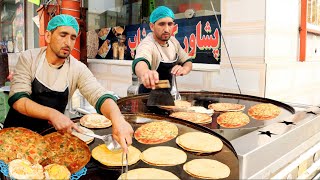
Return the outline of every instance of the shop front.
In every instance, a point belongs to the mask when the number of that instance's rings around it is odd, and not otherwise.
[[[204,125],[193,126],[197,129],[213,132],[226,139],[231,144],[230,151],[235,151],[239,165],[237,173],[233,172],[232,176],[241,179],[270,179],[311,178],[318,174],[318,170],[320,147],[319,121],[320,103],[319,91],[320,77],[319,71],[320,66],[318,46],[319,36],[319,11],[316,7],[320,4],[317,0],[286,0],[282,2],[265,0],[252,1],[246,0],[212,1],[213,7],[209,1],[156,1],[119,1],[85,0],[81,2],[81,7],[87,8],[86,20],[87,34],[86,38],[88,67],[101,84],[107,89],[113,91],[121,98],[118,103],[121,110],[131,119],[133,124],[147,120],[158,121],[152,116],[155,114],[162,118],[168,118],[169,112],[165,112],[147,108],[144,103],[147,97],[143,95],[137,96],[128,96],[128,90],[134,82],[131,67],[136,48],[150,30],[148,23],[148,17],[153,9],[161,5],[169,6],[175,13],[175,26],[172,35],[176,37],[185,51],[193,58],[193,69],[189,75],[177,78],[178,87],[183,99],[207,108],[208,103],[224,101],[240,103],[242,102],[248,106],[244,111],[246,113],[251,105],[258,103],[271,103],[279,105],[283,110],[281,115],[278,119],[270,121],[261,121],[251,120],[259,125],[232,129],[222,128],[216,123],[217,113],[212,118],[212,122],[207,125],[207,129],[203,129]],[[37,42],[37,25],[28,25],[36,14],[37,6],[25,1],[17,2],[0,0],[1,13],[0,38],[2,45],[9,53],[9,70],[13,70],[20,51],[31,48],[38,47]],[[77,93],[68,109],[73,112],[79,108],[86,110],[93,109]],[[116,171],[116,176],[120,175],[120,169],[113,170],[94,161],[89,164],[94,171],[107,174],[111,171]],[[150,118],[135,114],[152,114]],[[173,167],[172,172],[179,175],[180,169],[175,171]],[[140,161],[139,167],[147,166]],[[177,121],[182,126],[188,123]],[[30,9],[32,13],[27,13],[24,9]],[[186,173],[181,176],[191,178]],[[102,129],[96,133],[104,133]],[[11,16],[4,15],[11,12]],[[95,142],[92,147],[98,144]]]

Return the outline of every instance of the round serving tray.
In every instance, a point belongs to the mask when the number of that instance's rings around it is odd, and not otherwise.
[[[204,158],[209,159],[213,159],[221,162],[225,164],[229,167],[231,171],[230,175],[227,179],[239,179],[239,162],[235,151],[231,144],[223,137],[209,129],[193,123],[177,120],[177,119],[154,115],[124,114],[125,118],[132,126],[134,130],[135,130],[142,125],[149,122],[160,121],[167,121],[173,123],[177,125],[179,131],[179,135],[189,132],[194,132],[198,131],[208,133],[213,135],[221,139],[224,145],[221,151],[213,153],[202,154],[200,153],[194,153],[186,151],[187,155],[187,162],[193,159]],[[86,175],[80,178],[83,179],[106,179],[104,178],[113,179],[117,179],[120,175],[121,171],[121,167],[116,168],[114,167],[109,167],[104,165],[92,158],[86,166],[88,170]],[[183,164],[174,166],[154,166],[147,164],[140,160],[138,163],[129,166],[129,170],[140,168],[156,168],[166,170],[171,172],[177,176],[181,179],[195,179],[186,173],[183,169]],[[133,145],[137,148],[142,152],[147,149],[151,147],[158,146],[169,146],[181,149],[175,142],[176,138],[164,143],[153,145],[149,145],[140,143],[133,138]],[[102,129],[93,129],[94,132],[99,135],[103,135],[112,133],[112,127]],[[95,139],[89,146],[91,150],[97,146],[103,144],[103,140]],[[52,132],[55,130],[52,128],[44,131],[40,134],[47,134]],[[74,121],[79,121],[79,119],[75,119]]]
[[[276,122],[281,122],[286,117],[295,113],[294,108],[284,103],[270,99],[247,95],[227,93],[217,92],[196,92],[187,91],[183,92],[180,92],[182,99],[191,102],[195,106],[202,106],[208,109],[208,105],[212,103],[216,103],[220,102],[241,104],[245,105],[245,110],[241,111],[248,115],[248,109],[252,106],[256,104],[263,103],[271,103],[281,108],[281,114],[275,118],[270,120],[255,120],[249,116],[250,122],[246,125],[242,127],[238,128],[225,128],[220,126],[216,121],[217,117],[223,112],[215,112],[212,116],[212,122],[207,124],[203,124],[201,125],[209,128],[222,135],[230,141],[235,138],[252,131]],[[169,116],[171,112],[167,110],[156,107],[149,107],[145,104],[147,104],[148,94],[142,94],[140,95],[130,96],[122,98],[118,100],[118,105],[122,113],[132,113],[155,114],[167,117]]]

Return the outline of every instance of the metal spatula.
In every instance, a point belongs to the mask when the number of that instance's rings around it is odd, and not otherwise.
[[[171,93],[174,98],[174,100],[181,100],[181,96],[178,90],[176,80],[176,75],[173,74],[172,77],[172,88],[170,93]]]
[[[119,151],[121,150],[121,146],[120,145],[112,136],[112,134],[104,135],[102,136],[94,134],[88,133],[81,133],[87,136],[93,137],[103,140],[107,147],[110,151]]]
[[[152,90],[151,91],[148,98],[147,105],[148,106],[174,106],[174,100],[170,92],[170,84],[169,80],[159,80],[159,81],[156,85],[156,89]]]
[[[128,168],[128,153],[126,153],[122,152],[122,163],[121,174],[123,175],[125,172],[124,179],[127,180]],[[125,161],[124,163],[124,159],[125,157]],[[125,163],[125,168],[124,166]]]

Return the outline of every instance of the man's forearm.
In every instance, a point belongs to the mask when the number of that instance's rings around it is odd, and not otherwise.
[[[117,119],[119,119],[120,116],[122,116],[120,111],[117,105],[114,100],[113,100],[109,98],[105,100],[102,105],[100,110],[102,114],[112,121],[113,124],[117,122],[113,122],[113,121]]]
[[[135,72],[139,79],[140,78],[141,78],[142,75],[146,73],[149,69],[147,63],[143,62],[145,61],[141,61],[137,63],[135,67]]]
[[[46,120],[49,120],[52,113],[52,112],[56,111],[58,111],[52,108],[41,105],[35,102],[28,98],[25,98],[25,97],[18,100],[13,104],[13,108],[20,113],[30,117],[35,118]]]
[[[192,62],[187,62],[183,64],[183,69],[184,67],[187,71],[188,74],[192,69]]]

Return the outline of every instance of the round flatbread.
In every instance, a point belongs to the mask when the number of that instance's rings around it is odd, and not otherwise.
[[[111,120],[110,120],[104,116],[99,114],[93,113],[95,114],[88,114],[84,116],[80,119],[80,124],[85,127],[90,128],[103,128],[110,127],[112,124]]]
[[[153,147],[146,149],[148,150],[143,151],[141,155],[140,154],[140,159],[146,163],[151,165],[160,166],[174,166],[180,164],[185,163],[187,159],[187,154],[183,151],[179,149],[167,146],[156,146],[158,147]]]
[[[73,129],[72,134],[77,137],[83,141],[87,144],[91,143],[92,141],[93,143],[94,137],[88,136],[85,135],[74,130]],[[80,126],[78,126],[80,129],[84,131],[84,133],[90,134],[94,134],[95,133],[91,130],[87,128]]]
[[[245,114],[241,112],[225,112],[227,113],[220,114],[217,118],[217,123],[221,126],[227,128],[236,128],[244,126],[250,122],[250,118]]]
[[[209,104],[208,108],[211,109],[213,109],[215,111],[241,111],[245,109],[245,105],[240,104],[228,103],[211,103],[213,104]]]
[[[170,117],[173,117],[184,120],[199,124],[204,124],[211,123],[212,121],[212,117],[207,114],[194,112],[174,112],[170,114]]]
[[[113,152],[109,150],[105,144],[101,144],[93,149],[92,152],[92,157],[101,163],[107,166],[122,166],[122,155],[123,155],[122,150],[120,151]],[[132,146],[129,146],[128,149],[128,165],[130,165],[134,164],[138,162],[140,158],[141,151],[136,148]],[[124,161],[126,159],[124,158],[123,158]],[[124,165],[126,163],[124,162],[123,162]]]
[[[81,169],[89,162],[91,157],[91,153],[89,148],[88,145],[77,137],[71,134],[67,133],[61,134],[57,132],[56,132],[51,133],[44,136],[46,140],[50,143],[50,150],[53,154],[46,159],[42,164],[44,166],[51,164],[57,164],[64,165],[68,168],[71,173],[75,173]]]
[[[10,128],[5,128],[0,131],[0,159],[6,163],[8,163],[13,160],[19,158],[26,159],[32,163],[40,163],[50,155],[48,150],[49,144],[44,137],[37,133],[25,128],[19,127],[14,127]]]
[[[23,159],[16,159],[10,162],[9,161],[8,167],[9,175],[11,178],[18,179],[42,179],[44,178],[43,167],[39,164],[33,164],[28,161],[29,160]]]
[[[185,109],[192,106],[192,104],[190,102],[182,100],[175,100],[174,102],[175,106],[161,106],[161,108],[169,110],[179,111],[179,109]]]
[[[127,179],[143,179],[147,180],[156,179],[162,179],[175,180],[179,179],[177,176],[172,173],[168,171],[163,170],[154,168],[137,168],[139,169],[129,170],[126,177],[125,173],[121,175],[118,179],[119,180],[121,180],[127,177]]]
[[[134,136],[137,141],[144,144],[157,144],[161,143],[166,142],[174,138],[178,135],[178,129],[176,125],[172,123],[165,121],[156,121],[158,122],[153,122],[145,124],[140,127],[135,131]]]
[[[216,152],[221,150],[223,146],[223,142],[218,138],[210,134],[201,132],[189,132],[179,136],[176,138],[176,142],[179,146],[188,151],[205,153],[209,153]]]
[[[281,113],[281,109],[277,106],[274,105],[270,103],[260,103],[262,104],[257,104],[249,108],[248,113],[248,115],[257,120],[268,120],[272,119],[276,117]]]
[[[230,174],[230,168],[226,165],[218,161],[209,159],[194,159],[184,164],[183,169],[190,175],[197,178],[208,179],[218,179],[227,178]]]

